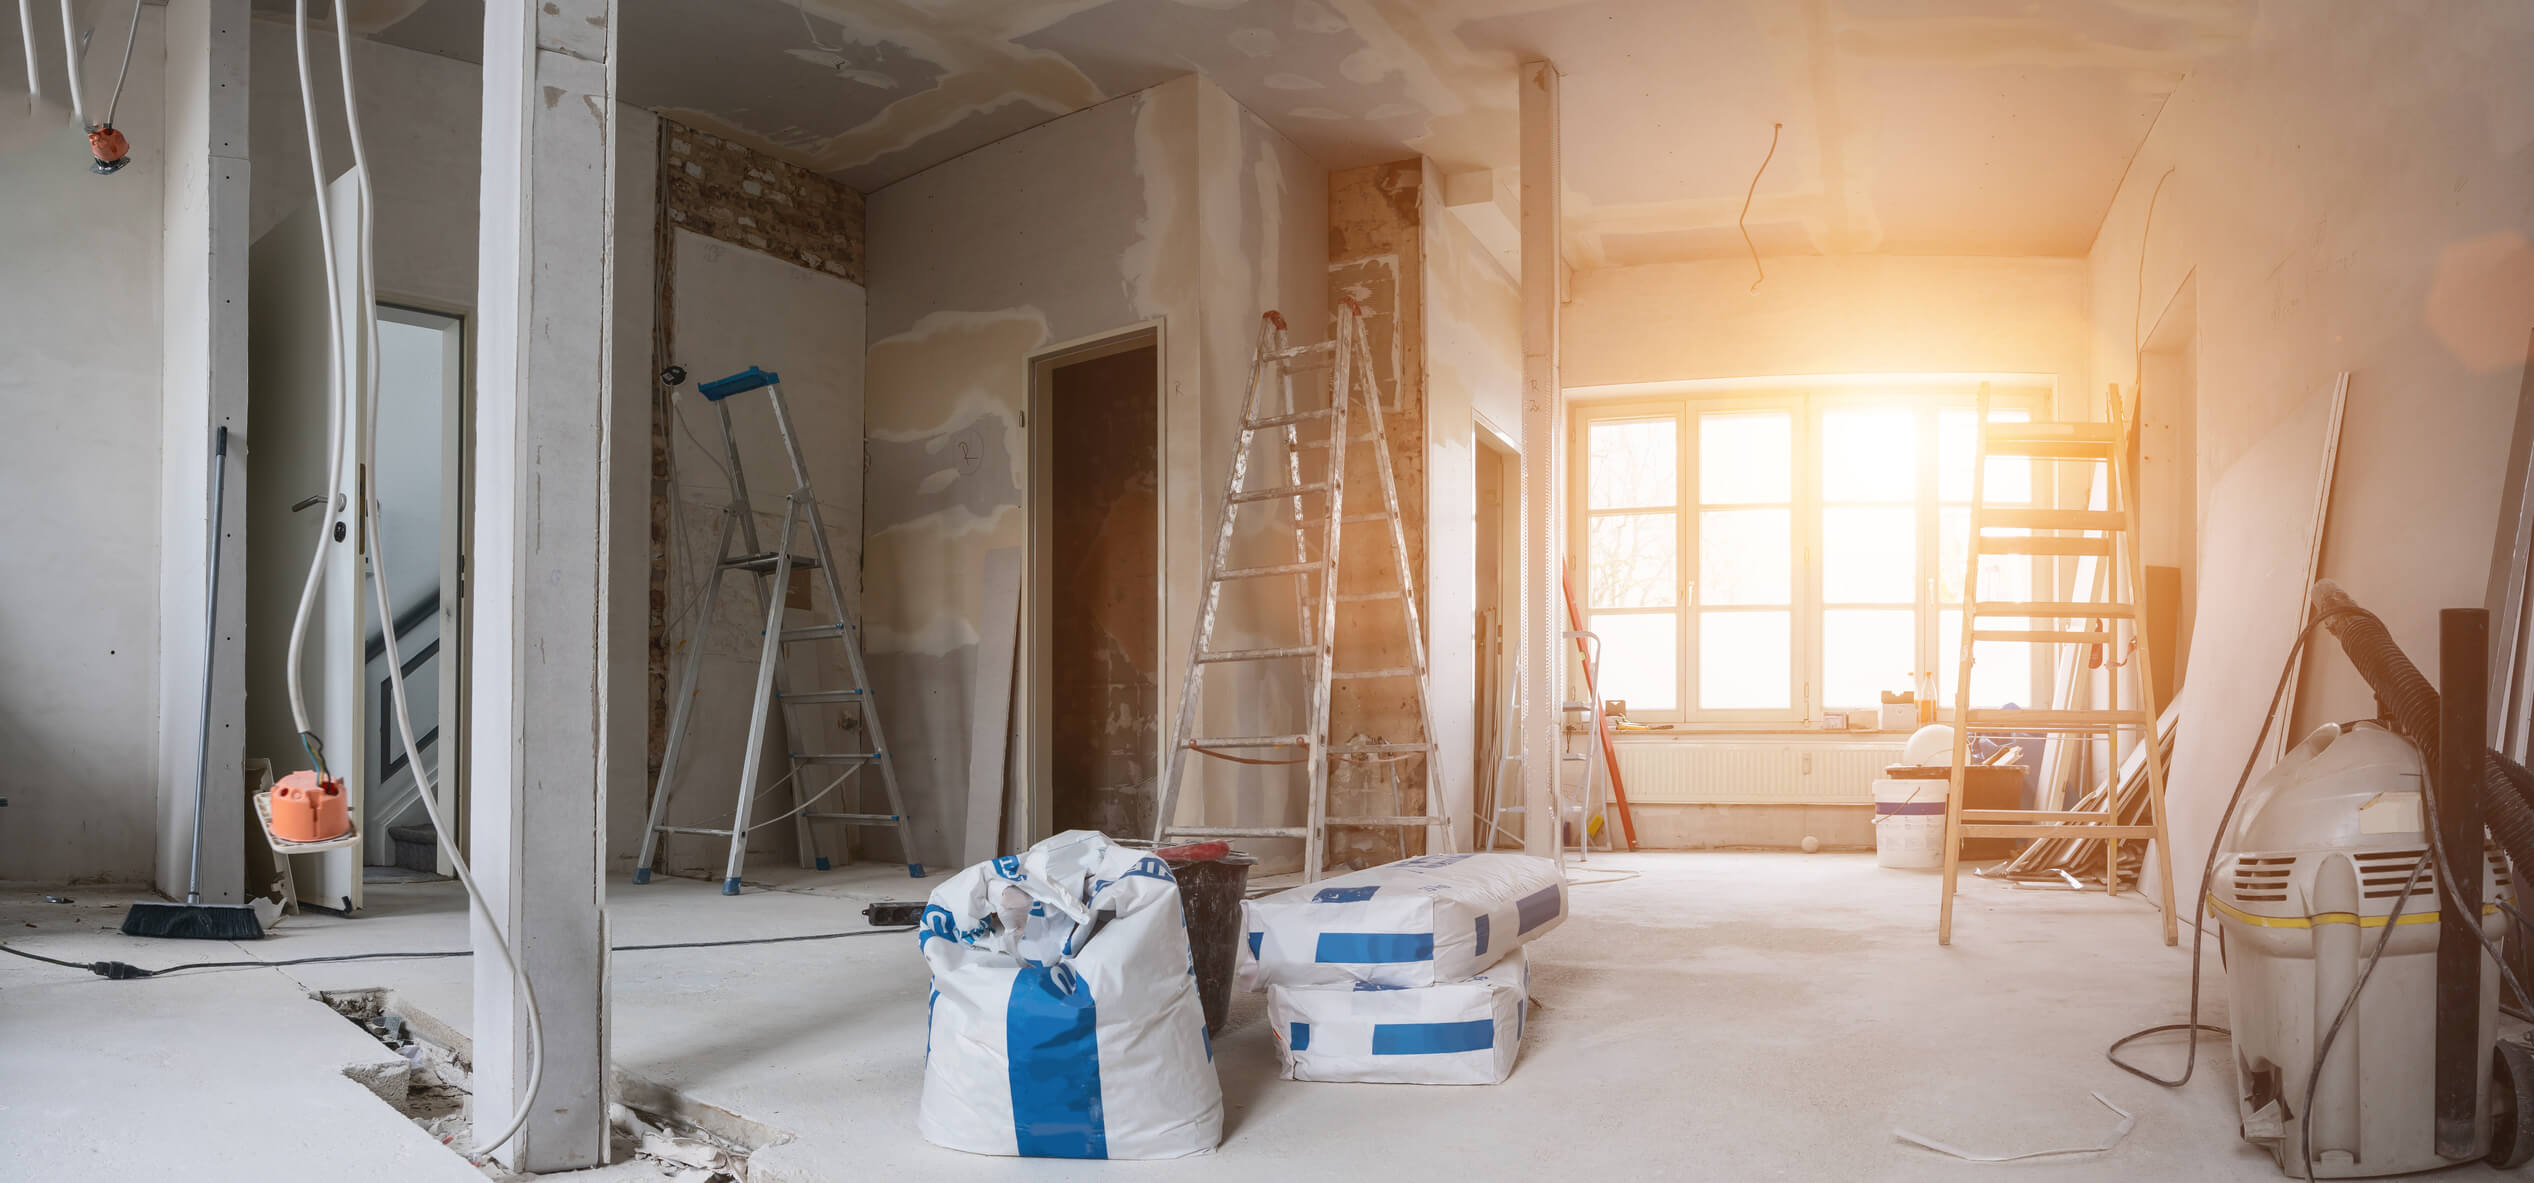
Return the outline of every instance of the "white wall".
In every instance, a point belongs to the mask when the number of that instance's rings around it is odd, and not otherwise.
[[[2381,617],[2416,664],[2435,679],[2437,609],[2482,604],[2501,484],[2534,310],[2534,71],[2534,8],[2513,0],[2459,0],[2426,10],[2338,0],[2262,4],[2250,48],[2197,70],[2170,98],[2109,210],[2090,256],[2093,386],[2133,381],[2135,332],[2150,330],[2187,276],[2196,287],[2197,487],[2202,506],[2226,468],[2341,369],[2352,373],[2322,571]],[[2329,642],[2308,670],[2296,727],[2375,714],[2371,695]],[[2194,812],[2213,812],[2228,785],[2176,785],[2177,878],[2195,875],[2208,831],[2182,832]],[[2278,489],[2290,520],[2304,521],[2311,489]],[[2244,658],[2276,665],[2281,652]]]
[[[89,152],[66,107],[58,16],[45,7],[35,29],[50,103],[30,116],[17,82],[0,101],[0,211],[0,254],[7,276],[0,297],[0,400],[19,420],[0,449],[0,544],[0,752],[0,798],[0,875],[11,879],[139,881],[153,872],[159,773],[160,259],[166,130],[161,7],[147,7],[117,122],[133,143],[133,164],[111,177],[88,173]],[[102,104],[121,45],[122,17],[105,16],[87,58],[92,95]],[[15,20],[0,21],[0,59],[14,77],[24,60]]]

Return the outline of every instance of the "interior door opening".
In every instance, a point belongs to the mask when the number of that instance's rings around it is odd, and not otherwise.
[[[373,559],[384,562],[395,612],[395,648],[403,670],[415,739],[444,817],[458,818],[457,706],[462,653],[457,627],[463,478],[465,335],[461,318],[423,310],[382,304],[379,310],[378,470],[371,476],[380,506],[380,538],[373,540]],[[364,837],[363,860],[372,879],[397,877],[382,867],[417,875],[447,875],[450,870],[432,832],[392,709],[387,672],[387,640],[371,612],[365,631],[363,693],[369,745],[370,827]]]

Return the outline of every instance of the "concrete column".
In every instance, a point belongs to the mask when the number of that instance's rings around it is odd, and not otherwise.
[[[244,807],[240,802],[245,700],[244,651],[246,472],[252,441],[247,422],[247,308],[249,168],[247,134],[249,0],[171,0],[165,10],[165,144],[134,143],[134,155],[163,153],[161,358],[160,677],[159,799],[155,887],[183,899],[191,873],[197,769],[206,783],[200,885],[204,902],[234,904],[243,898]],[[204,620],[211,527],[211,438],[221,425],[229,429],[218,620]],[[208,758],[197,765],[206,629],[213,633]],[[129,174],[94,181],[101,186],[136,182]],[[89,70],[113,59],[103,52],[91,52]],[[152,69],[144,48],[140,70]]]
[[[546,1173],[602,1164],[607,1146],[608,989],[603,870],[608,674],[611,400],[608,396],[614,183],[615,0],[488,0],[485,19],[473,569],[465,589],[471,614],[470,848],[478,881],[534,988],[543,1037],[543,1075],[528,1124],[495,1157],[510,1168]],[[526,1005],[480,918],[474,922],[474,1122],[479,1141],[497,1134],[527,1086],[530,1060]]]
[[[1565,620],[1560,583],[1561,538],[1557,474],[1563,470],[1562,392],[1559,374],[1562,168],[1558,100],[1559,73],[1550,62],[1536,61],[1521,65],[1519,85],[1522,339],[1525,374],[1520,428],[1522,453],[1521,534],[1523,583],[1519,624],[1524,712],[1520,729],[1523,749],[1524,850],[1534,855],[1554,856],[1557,849],[1556,795]]]

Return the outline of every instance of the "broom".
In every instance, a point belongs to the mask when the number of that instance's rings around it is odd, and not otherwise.
[[[212,686],[212,666],[216,634],[222,522],[225,492],[225,455],[228,430],[224,424],[215,429],[213,454],[214,498],[212,507],[201,709],[198,731],[195,804],[187,896],[183,903],[144,901],[133,904],[120,929],[125,935],[187,939],[259,939],[264,933],[252,907],[245,904],[202,904],[200,897],[200,874],[205,794],[208,777],[208,747]]]

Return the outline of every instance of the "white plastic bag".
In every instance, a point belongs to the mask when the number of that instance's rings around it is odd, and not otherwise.
[[[934,1144],[973,1153],[1081,1158],[1170,1158],[1209,1151],[1219,1143],[1223,1106],[1197,989],[1177,884],[1163,861],[1115,844],[1095,831],[1073,831],[961,872],[933,891],[917,937],[933,978],[919,1129]]]
[[[1268,990],[1268,1012],[1285,1078],[1304,1081],[1429,1084],[1494,1084],[1505,1080],[1515,1066],[1527,1013],[1529,981],[1527,958],[1519,949],[1468,981],[1420,987],[1340,986],[1273,986]]]
[[[1379,985],[1422,986],[1465,980],[1563,921],[1567,908],[1567,882],[1553,859],[1509,853],[1423,855],[1244,902],[1245,936],[1238,976],[1244,990],[1274,985],[1342,985],[1360,981]]]

